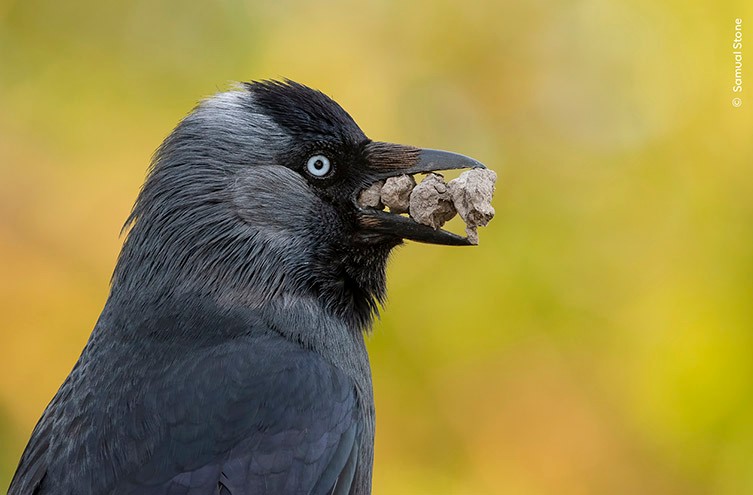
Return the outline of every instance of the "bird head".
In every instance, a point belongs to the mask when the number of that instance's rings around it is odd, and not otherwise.
[[[245,84],[202,101],[170,134],[155,154],[152,166],[126,226],[130,229],[112,281],[122,294],[138,292],[160,297],[170,293],[190,293],[211,296],[223,304],[260,306],[276,298],[308,297],[318,301],[330,312],[347,319],[354,327],[367,328],[385,295],[385,266],[389,252],[405,239],[437,244],[466,245],[466,238],[417,223],[408,217],[359,206],[357,199],[359,192],[373,183],[393,176],[452,169],[484,167],[479,162],[459,154],[369,140],[347,112],[325,94],[294,82],[263,81]]]

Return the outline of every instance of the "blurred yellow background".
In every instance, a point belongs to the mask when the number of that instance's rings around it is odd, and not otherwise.
[[[389,267],[389,302],[370,340],[378,418],[374,492],[380,494],[753,494],[753,71],[753,2],[610,1],[590,0],[454,2],[337,1],[256,3],[228,0],[205,2],[2,0],[0,8],[0,490],[7,486],[34,423],[76,360],[106,298],[109,278],[120,244],[119,231],[136,196],[153,150],[200,97],[228,88],[230,81],[287,77],[324,90],[347,109],[371,138],[463,152],[486,163],[500,174],[495,203],[497,218],[481,234],[480,247],[463,249],[410,244],[397,250]],[[742,94],[732,93],[734,18],[743,19],[744,84]],[[739,94],[744,104],[734,109],[730,100]]]

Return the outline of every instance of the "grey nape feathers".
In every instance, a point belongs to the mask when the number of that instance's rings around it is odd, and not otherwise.
[[[441,244],[468,245],[465,238],[421,225],[403,216],[357,205],[359,191],[391,176],[443,169],[483,167],[463,155],[371,141],[344,110],[324,94],[290,81],[249,83],[201,102],[161,144],[127,224],[127,235],[113,275],[109,298],[77,363],[44,412],[32,434],[9,490],[11,495],[48,494],[370,494],[374,435],[374,409],[370,369],[363,339],[385,295],[385,264],[390,251],[404,239]]]

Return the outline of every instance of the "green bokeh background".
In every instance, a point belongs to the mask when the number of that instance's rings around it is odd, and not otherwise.
[[[74,363],[106,299],[109,277],[122,240],[118,232],[135,198],[153,149],[198,99],[228,87],[235,80],[288,77],[323,90],[341,103],[372,138],[465,152],[499,172],[495,221],[481,233],[481,246],[464,249],[407,244],[396,252],[389,267],[389,301],[370,339],[378,417],[374,490],[381,494],[753,494],[753,71],[753,2],[680,2],[575,0],[484,2],[283,1],[265,4],[230,0],[204,2],[1,0],[0,5],[0,465],[0,489],[6,487],[34,423]],[[732,44],[735,18],[743,18],[744,93],[735,95]],[[742,96],[741,108],[731,106],[733,96]]]

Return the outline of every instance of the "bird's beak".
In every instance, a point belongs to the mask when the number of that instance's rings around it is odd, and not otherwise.
[[[429,149],[421,149],[409,146],[379,142],[373,142],[366,146],[372,172],[370,176],[373,182],[395,176],[470,168],[486,168],[483,164],[472,158],[452,152]],[[357,206],[362,235],[366,238],[390,237],[443,245],[472,245],[466,238],[444,230],[417,223],[410,217],[366,207]]]

